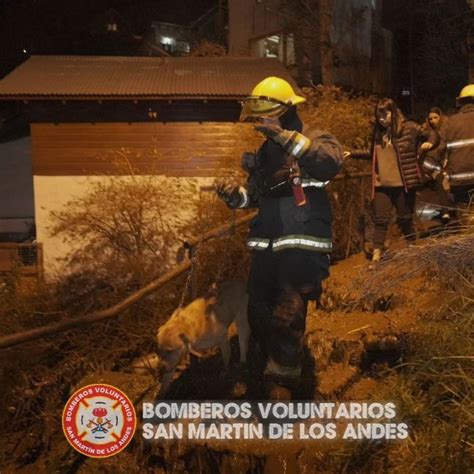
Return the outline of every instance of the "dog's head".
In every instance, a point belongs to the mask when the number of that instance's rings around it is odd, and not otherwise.
[[[166,371],[171,371],[178,365],[182,357],[189,349],[189,342],[181,327],[171,324],[166,324],[159,328],[156,338],[157,344],[157,352],[160,359],[160,369]]]
[[[156,336],[157,346],[157,352],[160,358],[162,367],[166,370],[173,370],[179,363],[181,358],[190,348],[190,341],[188,337],[188,333],[189,325],[199,318],[210,316],[213,312],[214,307],[217,303],[217,286],[213,285],[205,296],[195,300],[185,307],[176,309],[169,320],[163,325],[159,329]]]

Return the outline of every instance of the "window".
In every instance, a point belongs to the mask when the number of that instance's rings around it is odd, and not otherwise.
[[[281,40],[281,37],[277,35],[273,35],[264,39],[264,57],[273,57],[278,58],[279,56],[279,48]]]
[[[190,45],[188,42],[184,41],[176,41],[176,51],[180,53],[189,53],[190,51]]]
[[[294,38],[292,34],[281,34],[279,35],[273,35],[257,40],[253,44],[253,54],[259,57],[264,57],[277,58],[286,66],[295,64],[294,45]]]
[[[172,53],[176,51],[176,41],[174,38],[166,36],[161,36],[161,40],[160,41],[161,45],[166,52]]]

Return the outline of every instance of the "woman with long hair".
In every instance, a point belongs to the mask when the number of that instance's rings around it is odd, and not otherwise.
[[[439,135],[440,140],[440,144],[437,148],[427,152],[425,161],[423,165],[427,171],[431,171],[435,168],[442,167],[444,164],[444,154],[446,139],[446,133],[449,119],[442,111],[439,107],[432,107],[429,111],[423,126],[423,133],[428,133],[432,130],[436,131]]]
[[[416,193],[416,189],[422,185],[424,180],[419,161],[418,151],[426,152],[437,147],[439,143],[439,136],[435,130],[423,131],[419,125],[412,121],[406,119],[396,104],[392,99],[382,99],[376,105],[373,137],[371,151],[362,151],[352,152],[351,156],[355,158],[372,158],[372,193],[374,212],[373,261],[377,262],[381,259],[384,243],[390,220],[393,207],[396,208],[399,226],[407,241],[411,242],[417,239],[413,219]]]
[[[422,165],[425,172],[429,180],[427,184],[428,188],[432,189],[435,193],[433,197],[433,204],[442,206],[444,209],[441,215],[442,222],[446,223],[450,220],[449,208],[452,204],[449,194],[445,188],[443,182],[443,176],[442,172],[446,164],[446,137],[449,120],[447,116],[443,113],[441,109],[437,107],[432,107],[429,111],[423,129],[424,133],[429,133],[429,131],[434,130],[439,134],[440,142],[438,147],[425,153]]]
[[[441,134],[446,127],[448,118],[442,111],[439,107],[432,107],[429,111],[428,115],[426,119],[426,125],[431,128],[437,131]]]

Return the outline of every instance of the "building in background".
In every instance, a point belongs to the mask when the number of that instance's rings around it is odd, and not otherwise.
[[[230,55],[248,54],[258,57],[276,57],[287,67],[300,84],[328,82],[324,77],[325,73],[330,73],[330,83],[352,89],[372,92],[387,93],[391,91],[392,33],[382,26],[382,0],[324,0],[303,2],[308,7],[304,10],[300,2],[273,0],[229,0],[229,29],[228,42]]]
[[[185,56],[191,53],[194,47],[204,40],[214,43],[225,45],[226,41],[227,17],[227,9],[225,0],[218,0],[217,4],[210,8],[201,15],[191,21],[176,23],[167,22],[162,20],[152,22],[151,27],[153,44],[165,50],[169,55],[176,56]]]
[[[61,268],[62,260],[72,248],[61,239],[48,236],[51,212],[61,210],[71,200],[88,192],[88,179],[105,180],[125,173],[114,164],[118,158],[125,156],[138,175],[155,175],[171,180],[168,187],[180,185],[181,180],[194,179],[198,186],[207,186],[226,169],[235,173],[240,167],[240,157],[250,143],[243,137],[254,135],[252,124],[238,123],[241,107],[240,102],[258,82],[268,76],[280,76],[296,85],[282,64],[274,58],[205,58],[70,56],[33,56],[0,81],[0,102],[20,105],[31,127],[31,141],[21,142],[25,156],[0,160],[12,174],[21,168],[25,183],[20,185],[25,189],[30,182],[29,194],[21,196],[22,201],[8,207],[30,217],[32,209],[31,180],[34,188],[34,211],[37,241],[43,245],[46,275]],[[29,164],[29,172],[24,171]]]
[[[169,55],[176,56],[183,56],[189,54],[193,35],[190,27],[176,24],[157,21],[153,21],[151,26],[152,32],[152,38],[154,45],[158,46],[168,53]]]

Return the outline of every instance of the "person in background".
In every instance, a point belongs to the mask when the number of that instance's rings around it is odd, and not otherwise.
[[[446,168],[448,180],[455,205],[459,208],[466,207],[473,195],[474,191],[474,84],[470,84],[463,88],[457,100],[458,105],[460,108],[458,112],[450,117],[446,132],[447,163]]]
[[[416,190],[422,185],[424,180],[418,159],[418,151],[427,152],[436,148],[439,144],[439,136],[434,128],[424,133],[420,126],[414,122],[406,119],[394,101],[386,98],[377,103],[375,111],[375,120],[371,150],[351,151],[352,158],[372,159],[372,194],[374,213],[374,229],[372,262],[380,262],[393,207],[396,208],[399,226],[407,241],[412,242],[416,240],[416,234],[413,217],[415,204]]]
[[[421,154],[423,159],[422,166],[428,180],[427,186],[436,192],[435,203],[432,204],[441,206],[441,220],[446,223],[450,220],[449,209],[452,205],[452,201],[446,188],[443,182],[443,170],[446,164],[446,135],[449,118],[443,114],[441,109],[437,107],[432,107],[429,112],[425,123],[423,126],[423,132],[426,134],[433,130],[439,134],[440,142],[438,147]]]
[[[429,112],[427,118],[427,125],[431,128],[438,131],[438,133],[442,133],[446,128],[448,118],[442,111],[439,107],[432,107]]]

